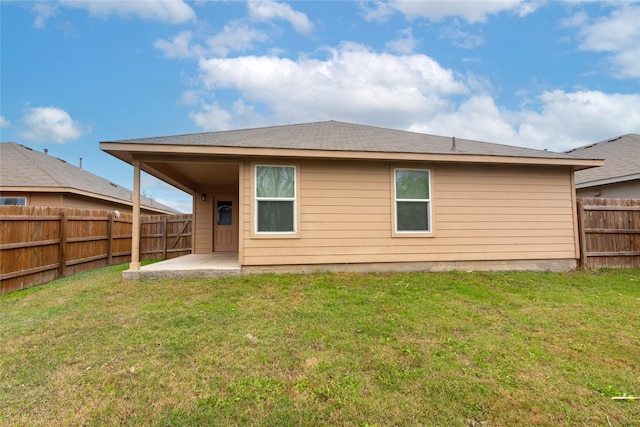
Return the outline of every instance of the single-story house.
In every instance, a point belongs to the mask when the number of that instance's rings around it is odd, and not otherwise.
[[[640,134],[627,134],[616,138],[599,142],[574,149],[567,152],[579,156],[600,158],[605,160],[605,165],[598,167],[577,171],[575,176],[577,197],[627,198],[640,198]]]
[[[184,135],[101,142],[100,149],[134,166],[134,193],[139,190],[140,169],[194,195],[193,254],[232,253],[243,272],[340,270],[531,269],[565,270],[575,268],[579,256],[574,171],[602,165],[602,161],[559,153],[333,121]],[[130,269],[135,271],[140,268],[134,256]]]
[[[133,192],[125,188],[60,159],[13,142],[0,143],[0,205],[47,206],[118,211],[124,213],[133,213]],[[180,214],[177,210],[142,196],[140,209],[142,214]]]

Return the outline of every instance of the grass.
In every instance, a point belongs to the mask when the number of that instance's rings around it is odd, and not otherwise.
[[[407,425],[476,426],[533,425],[640,426],[640,400],[611,400],[613,396],[640,396],[640,270],[557,273],[440,273],[269,275],[213,280],[162,280],[133,282],[120,279],[121,265],[86,273],[0,298],[0,425],[141,425],[164,426],[225,425]]]

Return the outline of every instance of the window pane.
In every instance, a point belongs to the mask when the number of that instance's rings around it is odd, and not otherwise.
[[[1,197],[0,200],[0,205],[12,205],[25,206],[26,204],[26,198],[24,197]]]
[[[258,201],[258,232],[294,232],[294,201]]]
[[[427,202],[397,202],[397,231],[429,231],[428,204]]]
[[[413,170],[396,170],[396,199],[429,199],[429,171]]]
[[[257,197],[280,198],[291,198],[295,197],[295,167],[280,167],[258,166],[256,175],[257,179],[256,190]]]
[[[232,201],[217,201],[217,214],[218,218],[217,221],[217,225],[233,225],[233,218]]]

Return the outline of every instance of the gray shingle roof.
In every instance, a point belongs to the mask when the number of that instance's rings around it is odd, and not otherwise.
[[[103,196],[117,199],[131,203],[132,199],[132,191],[57,158],[31,149],[22,145],[11,142],[0,143],[0,188],[7,187],[43,187],[79,190],[85,192],[94,194],[99,198]],[[174,209],[145,197],[141,196],[141,205],[146,208],[178,213]]]
[[[625,181],[633,179],[640,179],[640,135],[636,134],[628,134],[616,138],[595,143],[568,151],[567,153],[588,157],[593,157],[605,159],[605,164],[602,166],[576,172],[576,186],[588,186],[589,183],[594,183],[604,181],[611,183]]]
[[[553,159],[583,159],[571,154],[546,151],[456,138],[454,151],[452,147],[452,138],[384,128],[333,121],[215,132],[113,141],[108,142],[131,144],[234,147],[241,148],[264,148],[337,151],[436,154],[478,155]]]

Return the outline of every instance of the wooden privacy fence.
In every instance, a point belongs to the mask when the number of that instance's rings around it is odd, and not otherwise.
[[[0,206],[0,295],[38,285],[63,277],[109,265],[124,263],[131,261],[132,214],[116,214],[110,211],[88,210],[53,207]],[[141,215],[141,260],[173,258],[191,253],[192,215]]]
[[[640,199],[615,199],[593,198],[579,198],[578,203],[578,213],[581,253],[580,266],[586,268],[640,268]]]

